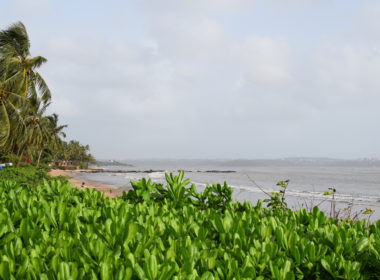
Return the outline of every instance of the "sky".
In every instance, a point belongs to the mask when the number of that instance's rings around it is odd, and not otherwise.
[[[250,158],[315,157],[349,158],[380,157],[380,109],[380,1],[324,0],[123,0],[118,1],[82,0],[0,0],[0,29],[20,20],[26,25],[31,41],[31,56],[43,55],[49,61],[39,69],[54,95],[50,110],[59,114],[62,124],[68,124],[67,137],[90,145],[94,157],[106,159],[180,158],[199,159],[214,158],[223,159]]]

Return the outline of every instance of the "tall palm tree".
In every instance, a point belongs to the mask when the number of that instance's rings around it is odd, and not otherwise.
[[[14,92],[8,91],[4,85],[2,80],[0,80],[0,140],[0,147],[4,146],[9,138],[11,125],[12,123],[14,129],[17,130],[18,126],[22,124],[22,117],[19,109],[22,104],[25,104],[25,99]]]
[[[61,148],[62,150],[62,146],[63,140],[61,139],[66,137],[66,133],[63,130],[68,126],[66,125],[58,125],[58,115],[54,113],[54,114],[46,116],[44,124],[48,127],[45,128],[46,133],[43,135],[45,136],[43,145],[41,145],[40,144],[38,153],[37,166],[39,165],[41,158],[43,152],[48,149],[49,150],[53,153],[53,159]]]
[[[40,158],[44,147],[47,146],[53,136],[51,134],[50,129],[51,125],[50,122],[50,118],[46,117],[45,113],[50,103],[45,103],[37,98],[35,99],[31,101],[33,102],[28,102],[28,106],[24,106],[21,110],[21,113],[23,117],[23,124],[21,131],[24,136],[21,141],[20,149],[18,154],[21,158],[27,151],[28,157],[33,158],[38,154],[38,158]]]
[[[4,30],[0,31],[0,124],[0,147],[4,146],[9,137],[11,126],[13,126],[12,121],[16,122],[20,121],[19,112],[20,105],[26,99],[30,101],[41,99],[43,103],[48,104],[51,98],[51,93],[45,81],[36,70],[38,68],[47,61],[43,56],[30,57],[30,41],[25,27],[21,22],[17,22]],[[18,126],[20,123],[16,123]]]
[[[63,130],[68,125],[58,125],[58,114],[45,115],[47,109],[50,103],[44,103],[38,98],[32,101],[34,102],[29,102],[27,106],[20,108],[20,113],[22,117],[23,125],[17,130],[12,128],[10,136],[6,146],[5,146],[8,151],[21,159],[25,156],[34,160],[39,164],[42,155],[44,151],[48,151],[51,155],[56,154],[61,147],[62,143],[62,138],[67,137]]]

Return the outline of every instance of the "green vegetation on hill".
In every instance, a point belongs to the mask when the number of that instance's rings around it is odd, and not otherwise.
[[[380,222],[368,225],[364,221],[346,222],[328,218],[316,207],[311,214],[303,209],[296,211],[263,208],[260,202],[255,207],[248,203],[238,203],[230,200],[231,191],[227,185],[211,185],[203,193],[197,193],[188,180],[183,180],[183,172],[176,176],[167,174],[167,184],[161,185],[143,179],[133,183],[133,191],[119,198],[106,198],[101,193],[91,190],[79,190],[71,187],[70,183],[58,181],[47,181],[36,186],[24,186],[19,183],[3,179],[4,169],[0,173],[0,279],[7,279],[306,279],[380,279]]]

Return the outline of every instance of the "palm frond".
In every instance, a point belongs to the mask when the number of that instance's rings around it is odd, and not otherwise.
[[[41,56],[36,56],[38,57],[34,57],[27,60],[29,61],[27,61],[29,66],[31,70],[38,68],[43,64],[47,62],[47,59]]]
[[[8,114],[4,103],[0,103],[0,124],[1,122],[0,131],[0,147],[4,146],[8,139],[10,131],[10,126]]]
[[[9,26],[7,29],[0,31],[0,47],[3,53],[5,53],[9,55],[13,53],[13,56],[26,57],[29,55],[30,43],[28,35],[25,27],[23,23],[18,22]]]
[[[45,102],[47,102],[51,100],[51,93],[49,88],[45,81],[39,73],[34,73],[35,83],[38,88],[41,99]]]
[[[2,82],[2,86],[5,90],[13,92],[18,94],[24,97],[26,97],[25,83],[27,82],[22,72],[15,72],[10,75]]]
[[[13,106],[19,108],[25,105],[27,101],[26,99],[21,96],[17,94],[12,92],[8,92],[8,102],[13,104]]]

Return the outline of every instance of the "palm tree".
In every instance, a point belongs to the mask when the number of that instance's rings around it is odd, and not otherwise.
[[[47,132],[45,140],[46,142],[44,146],[40,147],[37,163],[37,167],[39,165],[43,151],[47,148],[54,152],[55,155],[62,147],[63,140],[61,139],[66,137],[66,133],[63,130],[68,126],[66,125],[58,125],[58,115],[54,113],[54,114],[45,117],[47,126],[46,130]]]
[[[13,128],[16,130],[19,125],[22,125],[22,118],[20,114],[20,110],[19,109],[21,105],[25,103],[25,99],[11,91],[7,91],[5,85],[4,87],[3,81],[0,80],[0,124],[1,122],[0,129],[0,147],[5,145],[9,137],[10,133],[11,124],[13,124]]]
[[[29,102],[28,106],[23,107],[22,112],[24,126],[22,127],[23,141],[20,147],[21,149],[18,154],[22,159],[22,157],[26,151],[28,155],[31,158],[37,159],[37,165],[39,164],[43,151],[47,148],[53,149],[57,147],[57,143],[61,136],[66,136],[62,130],[68,126],[58,126],[58,115],[54,114],[49,116],[45,116],[45,113],[50,103],[45,103],[38,98],[29,98],[33,100]]]
[[[43,103],[48,104],[51,98],[51,93],[45,81],[37,71],[35,70],[48,60],[41,56],[34,57],[30,57],[30,41],[25,27],[21,22],[17,22],[4,30],[0,31],[0,120],[1,124],[0,131],[0,147],[5,144],[9,137],[11,126],[20,124],[21,119],[19,115],[21,105],[24,104],[26,98],[30,102],[40,99]]]
[[[50,153],[50,156],[56,154],[61,148],[62,142],[62,138],[67,137],[63,130],[68,125],[58,125],[58,114],[45,115],[47,109],[50,103],[44,103],[37,98],[32,102],[28,102],[28,106],[25,106],[20,109],[20,114],[22,118],[23,125],[17,130],[12,128],[10,136],[5,147],[9,154],[17,155],[17,158],[21,159],[25,157],[30,158],[37,162],[37,167],[39,164],[42,156],[44,152]]]

